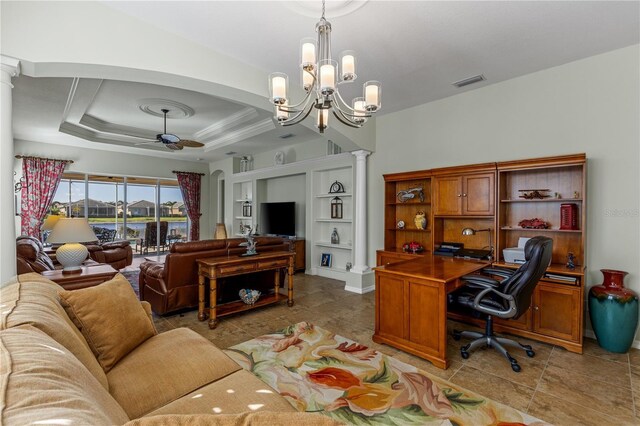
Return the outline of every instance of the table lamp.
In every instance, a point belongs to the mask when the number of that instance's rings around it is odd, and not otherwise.
[[[224,223],[217,223],[216,226],[214,235],[214,239],[226,239],[227,237],[226,227]]]
[[[491,254],[493,253],[493,248],[492,244],[491,229],[489,228],[475,230],[477,229],[469,228],[467,227],[462,230],[462,235],[467,236],[474,235],[478,232],[488,232],[489,239],[489,243],[488,247],[491,252]],[[492,255],[488,255],[491,260]]]
[[[61,216],[51,214],[46,218],[41,227],[41,230],[43,234],[42,237],[42,242],[45,243],[45,240],[44,235],[45,231],[51,231],[61,217]]]
[[[86,218],[60,218],[54,227],[48,238],[48,242],[55,244],[64,244],[56,250],[56,260],[64,267],[62,272],[67,272],[80,271],[82,263],[88,257],[88,249],[80,242],[85,242],[96,241],[97,239]]]

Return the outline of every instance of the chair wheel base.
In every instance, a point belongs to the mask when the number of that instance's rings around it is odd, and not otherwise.
[[[461,338],[461,332],[457,330],[453,330],[453,338],[455,341],[459,341]]]
[[[532,357],[536,356],[535,355],[535,352],[532,350],[527,350],[526,352],[527,356]]]
[[[461,357],[464,359],[468,359],[469,357],[469,353],[465,351],[461,350]]]

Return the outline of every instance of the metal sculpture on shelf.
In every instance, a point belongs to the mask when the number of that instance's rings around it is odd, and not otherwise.
[[[545,221],[541,219],[537,218],[532,218],[534,219],[527,219],[521,220],[518,224],[520,227],[528,229],[547,229],[549,228],[549,224]]]
[[[531,199],[543,199],[551,197],[549,196],[551,195],[544,193],[550,191],[550,189],[524,189],[522,190],[518,190],[518,192],[522,192],[523,194],[518,196],[520,197],[518,198]]]
[[[246,237],[247,241],[239,244],[239,246],[242,246],[247,248],[247,249],[246,253],[242,255],[245,256],[249,256],[256,255],[258,254],[256,250],[257,241],[254,240],[252,228],[250,226],[246,226],[247,230],[248,230],[246,234],[245,235],[245,239]]]
[[[424,202],[424,192],[422,187],[413,187],[415,188],[410,188],[406,190],[399,191],[397,194],[397,198],[400,202],[404,203],[416,197],[416,193],[419,196],[420,202]]]

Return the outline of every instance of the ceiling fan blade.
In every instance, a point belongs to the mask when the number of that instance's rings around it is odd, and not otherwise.
[[[183,146],[182,146],[177,143],[169,143],[164,145],[171,150],[182,150],[183,148]]]
[[[179,143],[178,144],[184,147],[194,147],[192,148],[202,147],[205,145],[204,144],[200,142],[192,140],[181,139]]]
[[[150,141],[148,142],[143,142],[134,144],[134,146],[145,145],[151,144],[155,144],[159,142],[157,141]]]

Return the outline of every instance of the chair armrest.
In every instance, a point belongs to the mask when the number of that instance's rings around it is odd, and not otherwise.
[[[164,264],[162,263],[151,261],[147,261],[140,264],[140,269],[145,275],[153,278],[160,279],[164,278]]]
[[[84,244],[90,253],[98,252],[103,250],[103,247],[100,245],[96,243],[91,243],[87,244]]]
[[[114,241],[101,244],[102,248],[104,249],[125,248],[130,246],[130,244],[128,240],[117,240],[119,241]]]
[[[470,284],[476,285],[481,287],[490,288],[496,288],[500,287],[500,282],[494,279],[481,275],[477,275],[466,275],[460,278],[462,279]]]

